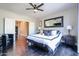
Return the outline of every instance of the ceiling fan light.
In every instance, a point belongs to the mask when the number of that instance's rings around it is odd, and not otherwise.
[[[35,9],[34,8],[34,12],[37,12],[39,10]]]

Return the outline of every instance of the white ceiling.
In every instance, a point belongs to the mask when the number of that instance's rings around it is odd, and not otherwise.
[[[28,3],[0,3],[0,8],[3,9],[14,12],[20,14],[28,16],[35,19],[44,19],[42,18],[46,17],[52,13],[52,14],[56,12],[60,11],[74,7],[76,4],[70,3],[43,3],[45,4],[41,7],[39,8],[45,10],[43,12],[39,11],[36,13],[35,13],[31,10],[26,10],[26,8],[31,7]]]

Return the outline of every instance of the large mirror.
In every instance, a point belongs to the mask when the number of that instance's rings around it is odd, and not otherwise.
[[[44,20],[44,27],[63,27],[63,16],[59,16],[61,17],[57,17],[49,19]]]

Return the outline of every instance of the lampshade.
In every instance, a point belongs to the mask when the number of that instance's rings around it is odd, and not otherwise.
[[[69,24],[67,27],[68,30],[71,30],[72,28],[71,24],[70,26]]]

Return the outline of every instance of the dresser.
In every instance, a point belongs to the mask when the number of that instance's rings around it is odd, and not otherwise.
[[[66,44],[71,46],[75,46],[76,42],[76,37],[72,35],[65,35],[63,36],[62,37],[62,42]]]

